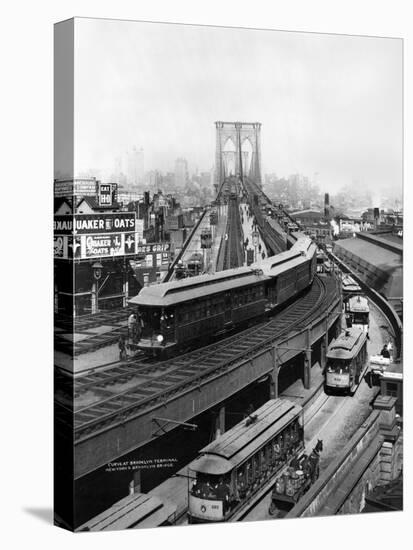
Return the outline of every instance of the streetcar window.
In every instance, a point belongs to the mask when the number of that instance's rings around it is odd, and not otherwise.
[[[330,372],[334,372],[338,374],[347,373],[349,370],[349,363],[343,360],[337,359],[330,359],[328,362],[328,371]]]
[[[364,312],[363,313],[359,312],[353,314],[353,323],[356,324],[368,324],[369,314]]]
[[[196,479],[191,488],[191,493],[196,496],[207,499],[217,499],[225,501],[229,499],[230,491],[230,478],[226,475],[217,475],[196,473]]]
[[[140,314],[143,325],[143,336],[151,335],[152,330],[159,330],[160,326],[160,315],[158,310],[152,308],[140,307]]]

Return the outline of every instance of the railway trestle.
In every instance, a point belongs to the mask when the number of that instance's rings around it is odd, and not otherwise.
[[[305,351],[305,356],[307,363],[308,385],[310,381],[312,359],[310,348],[318,348],[328,332],[334,331],[340,319],[340,298],[335,281],[331,281],[327,294],[307,323],[299,323],[286,334],[279,336],[275,334],[266,341],[265,346],[261,342],[234,356],[227,357],[217,366],[198,377],[194,376],[178,386],[162,392],[148,403],[125,410],[114,418],[96,420],[91,426],[75,433],[75,478],[77,479],[103,466],[121,456],[148,443],[154,439],[153,423],[152,419],[158,417],[169,419],[178,423],[189,422],[195,417],[212,408],[221,406],[228,399],[263,377],[278,375],[279,367]],[[165,432],[174,428],[176,424],[168,421],[163,427]],[[278,346],[276,366],[274,359],[275,355],[274,346]],[[128,400],[134,396],[129,394]],[[106,407],[111,407],[109,402]]]

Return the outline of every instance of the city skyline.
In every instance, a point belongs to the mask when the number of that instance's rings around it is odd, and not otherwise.
[[[334,192],[356,179],[370,190],[380,192],[390,185],[397,194],[402,187],[402,147],[401,40],[391,39],[206,27],[79,19],[75,54],[76,90],[75,156],[77,173],[97,166],[103,171],[110,171],[116,157],[134,144],[145,150],[145,170],[172,171],[176,158],[185,157],[191,169],[211,167],[214,161],[215,140],[214,121],[222,120],[258,121],[262,123],[262,173],[277,173],[281,178],[296,173],[306,174],[311,180],[316,173],[319,187]]]

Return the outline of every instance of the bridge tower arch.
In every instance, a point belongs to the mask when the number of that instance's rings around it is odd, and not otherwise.
[[[215,170],[215,185],[219,188],[223,182],[226,176],[226,155],[225,146],[229,139],[235,146],[235,174],[242,174],[244,162],[244,155],[245,151],[243,145],[247,140],[251,145],[251,157],[249,161],[249,167],[248,174],[257,184],[261,185],[261,123],[257,122],[250,123],[246,122],[229,122],[215,121],[216,131],[216,147]]]

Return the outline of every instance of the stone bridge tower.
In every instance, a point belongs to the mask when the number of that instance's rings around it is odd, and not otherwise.
[[[252,123],[242,122],[227,122],[215,121],[216,131],[216,147],[215,170],[215,185],[219,188],[227,175],[225,172],[225,147],[229,139],[235,147],[235,174],[247,176],[254,180],[257,184],[261,185],[261,123],[257,122]],[[248,173],[243,174],[243,166],[245,166],[245,156],[246,158],[245,145],[248,140],[251,147],[251,158]]]

